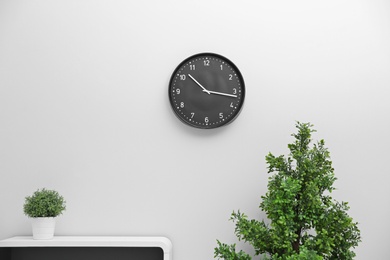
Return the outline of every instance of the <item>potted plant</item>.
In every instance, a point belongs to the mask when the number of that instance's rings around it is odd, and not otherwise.
[[[32,226],[33,236],[34,239],[52,239],[54,235],[55,225],[55,218],[63,212],[66,208],[66,203],[63,197],[62,198],[57,191],[44,189],[38,190],[34,192],[32,196],[25,197],[24,214],[31,218],[32,222]]]
[[[281,260],[309,260],[353,259],[355,254],[352,250],[360,241],[360,231],[353,219],[346,213],[350,206],[345,202],[338,203],[329,195],[334,189],[333,184],[336,179],[328,151],[323,139],[310,147],[311,133],[315,131],[310,123],[299,123],[295,126],[299,129],[297,134],[292,134],[296,141],[288,145],[290,152],[289,156],[274,156],[271,152],[265,157],[268,165],[268,173],[274,173],[269,177],[268,192],[262,198],[260,208],[265,211],[271,223],[267,225],[264,220],[249,220],[247,216],[239,211],[232,213],[231,219],[235,224],[235,233],[239,240],[250,243],[255,249],[255,255],[263,255],[264,259]],[[228,260],[248,260],[252,259],[250,255],[243,251],[236,252],[235,245],[227,245],[217,240],[218,245],[215,249],[215,257]]]

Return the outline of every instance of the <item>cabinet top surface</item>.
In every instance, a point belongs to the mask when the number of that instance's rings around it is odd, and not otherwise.
[[[0,247],[160,247],[163,249],[164,253],[171,252],[172,248],[172,243],[167,237],[148,237],[140,236],[142,237],[126,236],[56,236],[52,239],[48,240],[35,240],[30,236],[16,236],[8,239],[0,240]]]

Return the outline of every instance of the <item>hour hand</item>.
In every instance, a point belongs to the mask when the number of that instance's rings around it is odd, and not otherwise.
[[[205,93],[210,94],[210,91],[209,91],[200,84],[191,74],[188,74],[188,75],[197,85],[203,89],[203,92],[207,92]]]

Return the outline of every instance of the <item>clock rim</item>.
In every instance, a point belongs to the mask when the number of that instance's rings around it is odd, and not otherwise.
[[[240,70],[238,68],[231,60],[219,54],[211,52],[201,52],[203,53],[198,53],[190,56],[182,61],[173,71],[169,82],[168,89],[168,94],[171,108],[177,118],[179,118],[181,122],[188,126],[199,129],[208,129],[206,130],[217,129],[226,126],[232,123],[239,115],[242,112],[244,104],[246,91],[245,82]],[[236,113],[225,122],[212,127],[208,126],[198,125],[192,124],[180,116],[174,106],[171,93],[171,87],[175,77],[177,71],[186,63],[190,60],[194,59],[203,56],[213,56],[222,60],[226,62],[233,68],[237,75],[240,81],[241,91],[241,101],[238,108]]]

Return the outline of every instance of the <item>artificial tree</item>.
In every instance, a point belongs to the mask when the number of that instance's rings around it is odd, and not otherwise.
[[[268,165],[268,173],[274,174],[269,177],[268,192],[263,196],[259,207],[264,211],[271,222],[268,226],[264,220],[249,220],[247,216],[239,211],[232,213],[231,219],[235,224],[235,233],[238,239],[250,243],[253,247],[256,255],[262,255],[265,259],[280,260],[341,259],[352,259],[356,255],[352,250],[360,241],[360,231],[356,223],[347,213],[349,208],[348,203],[344,202],[339,203],[329,195],[335,189],[332,184],[336,181],[328,150],[323,139],[311,146],[311,135],[314,131],[310,123],[296,123],[298,133],[292,135],[296,140],[288,146],[290,152],[289,156],[274,156],[271,152],[265,157]],[[218,245],[215,249],[215,257],[227,260],[248,260],[252,259],[250,255],[242,250],[236,253],[235,244],[227,245],[217,240]]]

